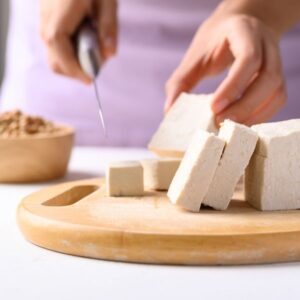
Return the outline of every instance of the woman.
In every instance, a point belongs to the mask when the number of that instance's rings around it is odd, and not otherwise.
[[[121,0],[118,4],[113,0],[88,0],[84,1],[70,0],[12,0],[9,38],[6,75],[2,95],[2,109],[20,108],[26,111],[71,124],[77,128],[77,143],[86,145],[145,146],[163,116],[163,109],[168,110],[180,92],[192,90],[201,81],[195,92],[215,92],[212,107],[216,115],[216,121],[220,122],[226,117],[249,125],[270,120],[279,110],[276,120],[300,117],[300,103],[297,98],[298,87],[300,83],[300,27],[295,25],[300,19],[300,2],[296,0],[209,0]],[[103,137],[92,87],[88,84],[90,80],[81,70],[75,56],[72,38],[79,25],[87,15],[94,17],[98,25],[102,56],[107,60],[98,80],[108,130],[109,140]],[[287,105],[283,108],[286,98],[286,82],[289,95]],[[284,68],[281,63],[279,44],[280,38]],[[166,82],[166,100],[164,104],[164,88]],[[230,65],[228,74],[222,73]],[[291,28],[295,29],[283,36]]]

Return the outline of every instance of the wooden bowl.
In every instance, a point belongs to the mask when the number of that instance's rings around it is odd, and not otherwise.
[[[25,183],[45,181],[56,179],[65,175],[70,157],[74,139],[74,129],[64,125],[56,125],[61,129],[56,132],[52,133],[32,135],[33,136],[9,137],[0,137],[0,182],[7,183]]]

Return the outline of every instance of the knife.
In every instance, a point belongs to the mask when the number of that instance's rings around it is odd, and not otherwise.
[[[99,114],[105,137],[107,137],[107,132],[105,123],[104,118],[103,111],[96,82],[96,79],[100,71],[102,63],[102,59],[100,53],[100,46],[97,31],[95,27],[90,19],[85,19],[82,23],[79,28],[76,36],[77,56],[81,67],[84,72],[93,80],[93,84],[98,107]]]

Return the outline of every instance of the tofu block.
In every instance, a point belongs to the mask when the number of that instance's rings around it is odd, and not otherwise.
[[[203,201],[204,204],[219,210],[223,210],[227,209],[234,192],[236,186],[239,180],[244,173],[245,170],[255,149],[258,138],[258,134],[248,127],[229,120],[225,120],[220,129],[218,137],[224,140],[226,144],[221,158],[207,193]]]
[[[212,180],[223,150],[225,143],[223,140],[211,133],[205,131],[199,130],[194,136],[171,183],[168,193],[168,196],[171,202],[187,210],[195,212],[199,212],[201,204],[208,190],[210,184]]]
[[[106,187],[108,196],[113,196],[117,197],[122,196],[142,196],[144,191],[143,180],[143,170],[142,166],[139,162],[135,161],[121,161],[115,162],[110,163],[107,170]]]
[[[163,191],[168,189],[173,178],[178,168],[181,161],[180,159],[164,158],[166,159],[152,159],[142,160],[141,163],[143,167],[144,173],[144,187],[151,190],[159,190]]]
[[[257,146],[245,173],[245,197],[248,202],[256,208],[264,211],[296,209],[300,209],[300,119],[295,119],[286,121],[262,124],[253,126],[251,128],[259,134],[259,140]]]
[[[211,95],[199,95],[182,93],[165,117],[155,134],[153,136],[148,146],[149,150],[161,156],[176,157],[183,157],[184,154],[193,136],[198,129],[202,129],[211,132],[217,132],[214,121],[214,115],[211,109]]]

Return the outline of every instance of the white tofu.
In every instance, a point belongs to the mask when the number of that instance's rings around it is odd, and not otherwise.
[[[144,173],[144,188],[152,190],[168,190],[171,182],[179,166],[181,160],[179,159],[165,158],[167,159],[152,159],[142,160],[141,163],[143,167]]]
[[[252,129],[258,133],[259,139],[255,152],[246,171],[245,182],[245,197],[248,202],[256,208],[262,210],[275,210],[300,209],[300,119],[280,122],[263,124],[252,126]]]
[[[207,193],[203,201],[204,204],[219,210],[226,210],[234,193],[234,190],[239,180],[244,173],[245,170],[255,149],[256,144],[258,139],[258,135],[248,127],[229,120],[225,120],[219,131],[218,137],[224,140],[226,144],[221,158]]]
[[[211,95],[199,95],[182,93],[165,117],[155,134],[153,136],[148,146],[149,150],[161,156],[176,157],[183,157],[184,153],[197,129],[202,129],[211,132],[217,132],[214,121],[214,115],[211,109]]]
[[[168,192],[168,196],[171,202],[189,211],[198,212],[200,209],[201,204],[212,180],[219,161],[225,144],[223,140],[216,136],[205,131],[199,130],[194,136],[172,181]]]
[[[107,170],[106,187],[106,191],[108,196],[142,196],[144,191],[143,182],[143,170],[142,166],[139,162],[135,161],[121,161],[115,162],[110,163]]]

